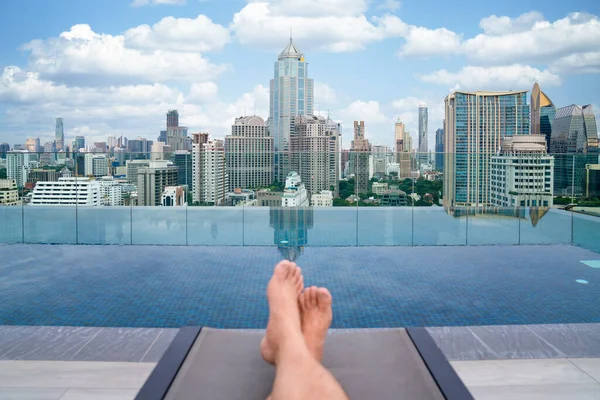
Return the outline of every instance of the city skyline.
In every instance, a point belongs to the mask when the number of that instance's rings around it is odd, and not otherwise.
[[[178,109],[182,115],[181,124],[193,131],[206,131],[216,138],[224,138],[236,117],[253,114],[268,118],[268,80],[272,78],[272,61],[288,40],[291,27],[298,47],[306,54],[315,83],[315,113],[342,122],[344,149],[351,142],[353,120],[367,121],[367,135],[373,144],[393,145],[395,120],[399,115],[416,144],[418,105],[421,101],[429,105],[428,149],[432,151],[436,129],[442,127],[443,99],[451,89],[472,90],[529,90],[537,80],[559,108],[573,103],[593,105],[597,114],[599,85],[591,74],[598,71],[598,44],[589,38],[598,37],[600,6],[592,1],[579,1],[547,7],[547,3],[536,2],[525,5],[512,0],[501,4],[479,4],[475,11],[465,2],[464,11],[451,20],[442,16],[450,5],[439,2],[430,14],[423,5],[385,1],[352,0],[339,7],[339,0],[309,1],[301,8],[276,0],[243,4],[189,1],[181,6],[162,5],[135,8],[123,1],[99,8],[86,3],[75,16],[67,1],[57,1],[41,15],[53,15],[52,23],[18,27],[10,17],[2,27],[12,33],[0,46],[0,124],[0,142],[23,143],[26,137],[40,137],[42,144],[52,139],[54,118],[64,117],[67,144],[76,136],[85,136],[91,144],[108,136],[146,137],[154,140],[165,124],[163,116],[168,109]],[[111,48],[121,51],[124,62],[109,63],[98,55]],[[17,3],[7,5],[5,16],[24,12]],[[508,52],[502,46],[516,40],[534,48],[514,46]],[[120,17],[107,22],[106,11],[119,11]],[[326,29],[315,29],[312,22],[329,22]],[[155,63],[166,59],[164,68]],[[174,27],[182,35],[173,37]],[[494,54],[504,54],[505,62]]]

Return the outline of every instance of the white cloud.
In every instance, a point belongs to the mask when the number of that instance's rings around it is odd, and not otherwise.
[[[445,28],[431,29],[423,27],[410,26],[408,33],[405,37],[406,41],[398,53],[398,57],[426,57],[434,55],[454,54],[460,49],[461,41],[461,35],[458,34]]]
[[[195,101],[204,102],[212,100],[216,98],[218,93],[218,86],[213,82],[201,82],[199,83],[193,83],[191,84],[188,96],[186,96],[186,101]]]
[[[600,73],[600,52],[590,52],[588,53],[583,53],[573,54],[562,58],[550,64],[550,70],[560,72],[566,74],[571,74],[588,73],[595,74]]]
[[[406,31],[406,25],[395,16],[387,15],[369,20],[365,15],[355,13],[362,8],[356,6],[364,2],[350,1],[348,7],[345,3],[336,14],[326,14],[320,13],[313,17],[297,13],[297,2],[272,2],[254,2],[247,5],[239,12],[234,15],[230,28],[239,42],[244,45],[252,45],[270,48],[280,48],[285,42],[285,38],[289,37],[291,27],[296,42],[301,44],[301,48],[314,48],[334,52],[346,52],[364,49],[367,44],[390,37],[397,37]],[[322,2],[321,8],[332,6],[336,1],[331,0]],[[316,5],[316,1],[309,2]]]
[[[536,22],[532,24],[521,24],[521,28],[514,30],[510,29],[511,24],[516,23],[524,16],[502,23],[498,23],[499,19],[503,21],[507,17],[495,17],[497,22],[491,22],[487,19],[483,19],[486,32],[492,30],[493,34],[481,34],[467,40],[463,43],[462,50],[469,59],[476,62],[488,64],[538,63],[551,63],[561,58],[580,53],[600,52],[600,20],[595,16],[583,13],[572,13],[566,17],[553,22],[539,20],[539,15],[535,14],[526,18]],[[528,25],[530,29],[525,29]]]
[[[382,0],[380,4],[377,5],[376,9],[387,10],[393,12],[397,11],[401,6],[401,2],[397,0]]]
[[[479,27],[483,30],[485,34],[493,36],[502,35],[526,31],[531,29],[536,23],[545,21],[541,13],[534,11],[531,12],[525,13],[516,18],[511,18],[507,16],[498,16],[494,15],[484,18],[480,22]]]
[[[138,49],[155,50],[160,49],[170,51],[193,52],[204,52],[220,50],[230,41],[228,29],[219,24],[215,24],[211,19],[204,15],[199,15],[196,19],[184,18],[165,17],[151,27],[148,25],[140,25],[134,28],[127,30],[124,35],[126,47]]]
[[[536,81],[545,86],[555,86],[560,84],[560,77],[546,69],[542,71],[536,68],[525,65],[515,64],[508,66],[487,67],[475,66],[467,66],[462,68],[457,72],[450,72],[444,69],[425,75],[418,75],[419,79],[425,82],[443,85],[453,86],[455,89],[470,90],[514,90],[529,89]]]
[[[316,105],[315,110],[320,106],[330,106],[336,104],[338,100],[336,91],[331,87],[327,84],[322,82],[316,81],[314,91],[315,101]]]
[[[149,5],[182,5],[186,4],[186,0],[133,0],[130,5],[133,7],[139,7]]]
[[[335,16],[358,16],[366,12],[368,7],[367,0],[296,0],[292,1],[286,0],[250,0],[249,3],[258,3],[265,4],[273,15],[278,16],[307,17],[320,17],[324,15]]]

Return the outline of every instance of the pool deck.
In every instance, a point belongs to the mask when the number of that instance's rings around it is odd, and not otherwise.
[[[116,400],[133,399],[176,334],[178,329],[128,328],[0,326],[0,399],[68,400],[73,399],[93,400],[97,399]],[[476,399],[600,399],[600,324],[562,324],[556,325],[483,326],[459,327],[437,327],[427,328],[440,348]]]

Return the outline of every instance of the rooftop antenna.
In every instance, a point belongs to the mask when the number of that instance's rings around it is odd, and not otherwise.
[[[292,44],[292,28],[290,28],[290,44]]]
[[[256,102],[254,102],[254,108],[253,112],[254,114],[252,115],[256,116]]]

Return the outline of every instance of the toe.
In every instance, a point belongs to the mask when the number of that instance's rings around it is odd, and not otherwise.
[[[317,288],[314,286],[311,287],[311,291],[310,302],[312,307],[316,307],[317,305]]]
[[[326,307],[331,305],[332,301],[332,297],[328,289],[323,287],[317,289],[317,295],[318,305],[321,307],[325,306]]]
[[[282,260],[277,264],[275,268],[274,275],[275,275],[283,279],[287,279],[294,271],[292,267],[290,262],[286,260]]]

